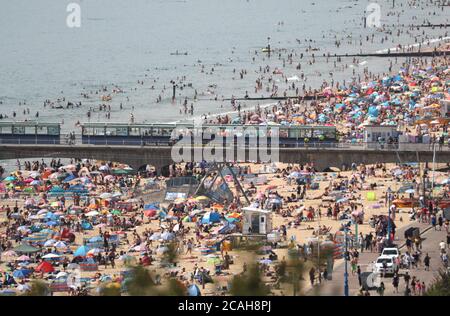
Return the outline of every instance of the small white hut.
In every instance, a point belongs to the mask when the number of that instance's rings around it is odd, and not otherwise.
[[[266,235],[272,231],[272,216],[271,211],[251,207],[247,207],[242,209],[243,221],[243,234],[246,235],[256,234],[259,235],[263,234]]]

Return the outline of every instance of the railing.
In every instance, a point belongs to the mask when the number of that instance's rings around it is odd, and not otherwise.
[[[434,145],[436,152],[445,151],[450,151],[450,144],[446,144],[418,143],[392,143],[392,144],[373,142],[332,142],[323,141],[319,142],[309,142],[289,143],[281,142],[273,148],[280,148],[324,149],[336,149],[359,150],[388,151],[433,151]],[[67,146],[72,146],[76,147],[83,146],[136,146],[143,147],[148,146],[167,147],[172,145],[166,141],[157,141],[151,142],[140,140],[115,140],[105,139],[101,141],[95,141],[88,138],[86,143],[82,143],[81,138],[76,138],[76,141],[61,138],[60,140],[33,139],[10,138],[4,139],[0,138],[0,145],[44,145]],[[269,148],[273,147],[270,142],[264,142],[258,143],[246,142],[244,145],[239,142],[224,144],[223,147],[233,146],[238,147],[252,148],[256,146],[264,148]],[[197,148],[202,146],[206,147],[221,146],[217,143],[212,142],[201,145],[195,145],[192,147]]]

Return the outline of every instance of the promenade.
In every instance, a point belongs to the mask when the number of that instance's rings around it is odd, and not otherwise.
[[[419,228],[423,239],[421,261],[427,252],[430,257],[430,270],[426,272],[422,262],[418,267],[409,270],[405,269],[400,269],[399,293],[396,293],[392,284],[392,277],[381,278],[385,285],[385,296],[404,296],[405,284],[403,277],[404,273],[408,270],[409,275],[414,276],[421,281],[424,281],[427,285],[431,283],[438,274],[439,269],[443,268],[440,258],[439,243],[443,239],[445,242],[446,234],[445,230],[440,231],[433,228],[430,224],[417,222],[412,222],[408,225],[403,227],[397,231],[395,243],[399,248],[402,255],[406,250],[404,233],[408,228],[413,227]],[[335,263],[335,265],[332,276],[332,280],[324,281],[320,284],[311,288],[308,283],[309,288],[306,292],[307,295],[336,296],[344,296],[344,283],[345,261],[341,259]],[[361,268],[361,272],[372,272],[373,263],[380,254],[377,252],[365,252],[360,252],[358,264]],[[349,295],[354,296],[358,295],[360,290],[357,274],[351,275],[350,263],[348,263],[348,273]],[[378,295],[375,290],[370,291],[371,296]]]

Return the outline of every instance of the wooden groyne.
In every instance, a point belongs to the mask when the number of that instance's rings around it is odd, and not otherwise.
[[[239,101],[254,101],[275,100],[284,100],[291,99],[308,100],[306,101],[323,99],[327,98],[327,96],[320,94],[319,95],[315,95],[295,96],[275,96],[263,97],[233,98],[226,98],[222,100],[226,101],[230,101],[232,100]]]
[[[399,57],[434,57],[450,55],[450,51],[449,50],[445,50],[443,51],[432,51],[412,52],[390,53],[383,53],[349,54],[344,54],[336,55],[338,54],[327,56],[331,58],[336,57],[379,57],[384,58],[388,57],[392,58]]]

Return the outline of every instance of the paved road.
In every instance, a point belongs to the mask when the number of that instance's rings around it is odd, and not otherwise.
[[[398,240],[394,241],[397,245],[404,246],[404,231],[410,227],[419,227],[424,239],[422,243],[422,260],[427,251],[431,258],[430,271],[425,271],[423,265],[409,271],[410,276],[416,276],[420,281],[424,281],[427,286],[432,282],[438,271],[442,266],[439,254],[439,247],[438,245],[441,240],[446,240],[446,234],[445,230],[441,231],[436,231],[427,224],[414,222],[401,229],[397,230],[397,236]],[[335,263],[333,274],[333,279],[329,281],[324,281],[320,286],[316,286],[306,292],[307,295],[336,296],[344,296],[344,275],[345,267],[343,259]],[[364,252],[360,254],[359,262],[362,272],[372,272],[372,263],[380,255],[375,252]],[[385,295],[404,295],[405,285],[403,278],[401,277],[399,289],[399,293],[394,293],[394,289],[392,285],[392,278],[389,277],[382,279],[386,288]],[[349,278],[349,292],[351,296],[357,295],[360,288],[357,276],[351,274],[350,264],[348,264]],[[371,295],[377,295],[376,291],[371,291]],[[399,274],[403,274],[406,270],[402,269]],[[402,253],[405,251],[406,247],[401,248]]]

